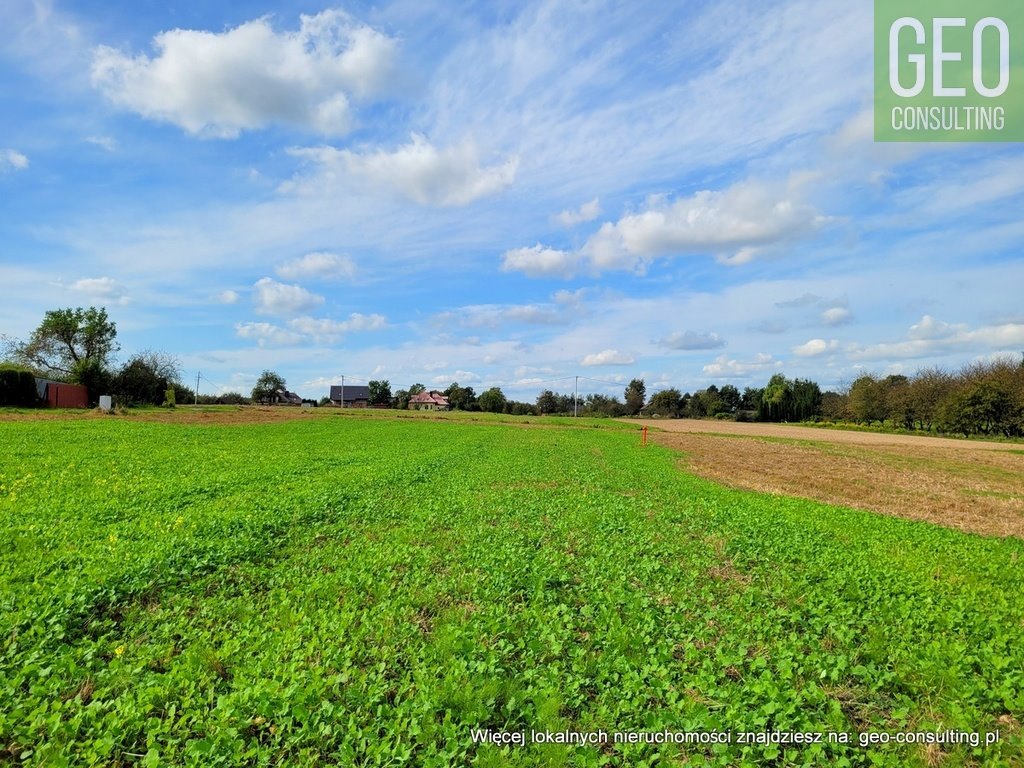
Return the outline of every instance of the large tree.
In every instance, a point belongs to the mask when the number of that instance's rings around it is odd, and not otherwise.
[[[465,387],[461,387],[457,382],[453,382],[443,393],[447,398],[451,407],[458,410],[467,411],[474,410],[477,406],[477,399],[473,388],[469,386]]]
[[[762,392],[760,413],[758,417],[763,420],[772,421],[789,421],[792,406],[793,393],[792,384],[781,372],[773,375]]]
[[[108,369],[112,355],[119,349],[116,339],[116,325],[109,318],[105,309],[92,307],[85,309],[80,307],[47,311],[42,322],[33,332],[27,342],[13,344],[11,351],[16,360],[48,376],[71,380],[76,380],[82,372]]]
[[[559,403],[556,394],[551,390],[544,390],[539,395],[536,402],[536,407],[540,414],[552,414],[557,412]]]
[[[678,389],[671,388],[660,391],[653,395],[651,399],[648,407],[651,414],[655,414],[663,416],[676,417],[679,415],[682,405],[682,396]]]
[[[638,414],[645,404],[646,398],[646,387],[643,379],[633,379],[624,391],[625,406],[625,410],[628,415],[634,415]]]
[[[368,385],[369,393],[369,405],[388,406],[391,404],[392,396],[389,380],[371,380]]]
[[[506,398],[500,387],[493,387],[480,394],[478,401],[479,405],[482,411],[496,413],[502,413],[506,403]]]
[[[251,395],[251,397],[254,403],[267,402],[272,402],[277,392],[282,392],[286,390],[286,383],[284,378],[275,372],[270,370],[264,370],[253,389]]]
[[[114,379],[115,393],[124,404],[140,404],[158,405],[165,401],[167,391],[180,382],[179,364],[176,358],[165,353],[149,350],[135,354],[124,364]]]

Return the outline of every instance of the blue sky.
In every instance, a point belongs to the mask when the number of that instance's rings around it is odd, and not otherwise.
[[[670,385],[692,391],[712,383],[761,386],[777,370],[835,387],[866,371],[883,374],[964,363],[1023,350],[1024,153],[1019,144],[875,144],[872,139],[872,20],[870,2],[587,3],[191,3],[7,0],[0,9],[0,333],[24,339],[49,308],[104,305],[118,326],[122,355],[151,348],[177,355],[188,380],[202,371],[201,391],[249,390],[263,368],[277,369],[301,395],[322,397],[331,383],[387,378],[395,390],[417,382],[442,389],[454,381],[532,401],[543,387],[569,391],[577,374],[584,390],[620,395],[629,378],[644,377],[650,392]]]

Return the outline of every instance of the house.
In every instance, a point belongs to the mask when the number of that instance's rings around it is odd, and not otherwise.
[[[62,408],[88,408],[88,391],[85,386],[53,381],[37,377],[35,381],[39,399],[45,402],[47,407]]]
[[[275,390],[273,394],[259,399],[259,403],[265,405],[301,405],[302,401],[301,397],[295,393],[287,390]]]
[[[329,397],[333,405],[348,408],[365,408],[369,407],[369,400],[370,396],[369,387],[364,385],[345,385],[341,386],[333,385],[330,388],[330,393]]]
[[[302,405],[303,400],[300,396],[293,392],[286,390],[280,390],[274,394],[276,394],[276,402],[281,404],[294,405]]]
[[[450,410],[450,405],[447,397],[440,392],[435,390],[431,390],[418,393],[410,397],[409,401],[408,408],[412,410],[424,410],[445,411]]]

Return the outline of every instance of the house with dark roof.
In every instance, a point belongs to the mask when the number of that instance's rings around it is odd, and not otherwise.
[[[408,408],[412,410],[426,410],[445,411],[450,410],[450,405],[447,397],[440,392],[435,390],[431,390],[418,393],[410,397],[409,401]]]
[[[364,385],[331,385],[329,397],[333,405],[348,408],[365,408],[369,407],[369,400],[370,396],[369,387]]]
[[[278,389],[271,394],[258,399],[259,404],[266,405],[300,405],[303,399],[295,393],[287,390]]]

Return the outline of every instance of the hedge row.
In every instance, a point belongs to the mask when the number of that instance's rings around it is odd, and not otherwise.
[[[39,402],[34,374],[22,369],[5,367],[0,369],[0,406],[16,406],[27,407],[34,406]]]

